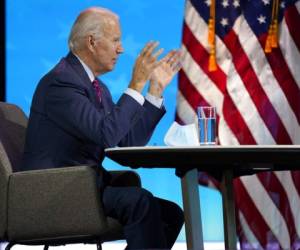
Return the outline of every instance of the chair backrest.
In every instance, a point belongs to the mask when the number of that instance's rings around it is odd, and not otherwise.
[[[9,177],[12,172],[17,171],[22,158],[23,151],[26,133],[27,122],[27,118],[23,111],[15,105],[10,104],[2,102],[0,102],[0,240],[4,238],[7,226],[7,193],[8,183]]]

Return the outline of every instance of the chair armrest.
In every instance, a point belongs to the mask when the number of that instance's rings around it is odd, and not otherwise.
[[[85,166],[77,166],[61,168],[18,172],[11,175],[9,180],[8,203],[8,236],[10,240],[21,240],[32,239],[33,235],[37,239],[59,236],[86,235],[88,234],[97,235],[106,230],[106,220],[100,200],[100,194],[96,184],[97,175],[93,168]]]
[[[112,178],[111,181],[111,185],[114,186],[123,186],[125,187],[130,186],[134,186],[141,187],[141,181],[140,177],[136,172],[132,171],[109,171],[109,174],[110,172]]]

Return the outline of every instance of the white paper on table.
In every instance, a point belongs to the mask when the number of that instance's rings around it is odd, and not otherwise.
[[[173,123],[167,132],[164,138],[164,143],[168,146],[199,146],[198,133],[195,124],[184,125],[180,125],[176,122],[173,122]]]

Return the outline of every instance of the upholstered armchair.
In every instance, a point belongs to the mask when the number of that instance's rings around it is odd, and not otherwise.
[[[123,239],[122,226],[115,219],[108,217],[104,214],[98,189],[96,183],[96,171],[90,166],[74,166],[61,168],[20,172],[18,170],[22,155],[27,123],[27,118],[20,108],[14,105],[0,102],[0,241],[8,242],[6,250],[10,249],[14,244],[37,245],[45,245],[44,249],[48,249],[49,246],[73,243],[97,243],[97,249],[101,249],[101,242]],[[113,178],[120,181],[121,185],[130,186],[140,186],[140,180],[138,175],[131,171],[112,171]]]

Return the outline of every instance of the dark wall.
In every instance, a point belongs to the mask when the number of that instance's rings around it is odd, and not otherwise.
[[[6,79],[5,74],[6,70],[5,69],[5,39],[5,20],[5,4],[6,0],[0,0],[0,101],[4,101],[5,99],[5,83]]]

